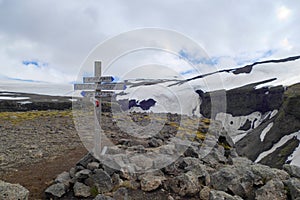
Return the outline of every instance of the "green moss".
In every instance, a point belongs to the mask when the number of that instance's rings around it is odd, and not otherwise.
[[[54,110],[50,110],[52,111],[37,111],[19,112],[0,112],[0,121],[8,121],[15,125],[25,121],[34,120],[43,117],[72,117],[72,113],[71,110],[60,111]]]
[[[95,197],[99,194],[98,190],[96,186],[92,186],[94,187],[91,187],[90,192],[93,197]]]

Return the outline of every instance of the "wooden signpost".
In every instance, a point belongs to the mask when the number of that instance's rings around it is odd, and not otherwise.
[[[127,86],[123,83],[112,83],[114,79],[113,78],[112,76],[101,76],[101,62],[99,61],[95,61],[94,66],[94,77],[83,77],[83,84],[74,84],[74,90],[82,90],[81,94],[85,97],[89,97],[91,101],[93,101],[94,105],[95,105],[94,109],[95,125],[95,136],[94,141],[95,139],[94,150],[97,156],[98,155],[104,155],[106,151],[107,147],[105,146],[101,151],[101,129],[100,125],[101,121],[101,98],[108,97],[110,97],[114,95],[114,90],[125,90]]]

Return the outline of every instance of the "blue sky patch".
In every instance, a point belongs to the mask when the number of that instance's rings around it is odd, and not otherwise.
[[[217,57],[211,57],[213,58],[205,57],[196,57],[190,54],[185,50],[180,50],[179,54],[182,59],[186,59],[187,60],[193,64],[197,65],[198,64],[216,65],[218,64],[219,58]]]

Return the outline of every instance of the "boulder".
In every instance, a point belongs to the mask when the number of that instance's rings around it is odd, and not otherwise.
[[[96,186],[99,193],[103,193],[111,191],[113,189],[113,185],[111,177],[106,172],[101,169],[96,169],[93,174],[91,174],[89,178],[85,180],[86,185],[90,186],[91,187]]]
[[[49,187],[45,190],[46,195],[52,197],[57,197],[59,198],[63,196],[67,192],[66,187],[63,183],[58,183],[54,184]]]
[[[245,167],[234,167],[230,166],[232,167],[225,167],[216,172],[211,175],[211,184],[214,189],[226,192],[230,191],[234,194],[244,198],[253,198],[254,194],[253,193],[253,185],[255,176],[254,175],[250,169]]]
[[[197,175],[195,174],[191,171],[188,172],[171,179],[165,183],[165,187],[170,189],[177,194],[178,194],[181,196],[191,195],[190,196],[194,195],[199,192],[200,188],[200,186],[198,182]]]
[[[15,199],[22,200],[27,200],[29,195],[29,191],[25,188],[22,186],[18,184],[11,184],[0,180],[0,199],[15,200]]]
[[[279,180],[272,180],[268,182],[263,186],[256,191],[256,195],[255,199],[258,200],[274,199],[279,200],[286,200],[287,198],[286,192],[284,188],[284,184]]]
[[[300,178],[300,167],[293,165],[285,164],[284,166],[283,164],[283,169],[290,174],[290,176],[298,178]]]
[[[287,187],[288,191],[288,195],[290,195],[292,200],[298,200],[298,199],[300,196],[300,180],[296,178],[292,178],[286,181],[284,181],[284,183]]]
[[[74,195],[77,197],[83,197],[85,198],[91,196],[91,188],[88,186],[82,183],[78,182],[77,181],[74,185],[73,189],[74,191]]]
[[[68,189],[70,186],[70,182],[71,184],[72,180],[70,176],[70,173],[68,172],[64,172],[60,174],[56,177],[55,182],[58,183],[63,183]]]
[[[143,176],[141,180],[141,188],[142,190],[147,192],[155,190],[160,186],[161,186],[162,182],[167,179],[163,176],[157,176],[152,174],[148,174],[148,175]]]

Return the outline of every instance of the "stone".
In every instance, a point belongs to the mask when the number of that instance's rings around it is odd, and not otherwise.
[[[284,181],[284,184],[287,186],[289,195],[290,195],[292,200],[295,200],[299,198],[300,196],[300,180],[296,178],[292,178],[286,181]]]
[[[115,200],[113,198],[106,196],[102,194],[100,194],[96,196],[93,200]]]
[[[223,191],[221,191],[211,190],[209,196],[209,200],[243,200],[242,198],[236,195],[234,196],[230,195]]]
[[[200,158],[199,157],[199,155],[195,147],[191,146],[190,146],[185,150],[184,155],[186,157]]]
[[[221,165],[219,164],[223,164],[227,163],[227,159],[222,152],[219,151],[221,150],[219,150],[215,148],[213,149],[212,149],[210,153],[206,156],[203,159],[202,157],[202,161],[212,167],[217,168],[217,167]]]
[[[87,164],[87,169],[91,170],[92,171],[99,168],[100,167],[100,163],[96,162],[92,162]]]
[[[146,192],[149,192],[155,190],[161,186],[162,182],[167,179],[163,176],[158,176],[150,174],[147,175],[142,177],[141,182],[141,189]]]
[[[268,182],[263,186],[256,191],[256,195],[255,199],[258,200],[274,199],[279,200],[286,200],[287,198],[286,192],[284,189],[284,184],[279,180],[272,180]]]
[[[192,168],[197,165],[202,164],[202,163],[198,158],[190,157],[186,157],[184,158],[183,158],[182,162],[179,163],[179,167],[183,169],[188,169]]]
[[[114,191],[113,199],[118,200],[127,200],[128,198],[128,190],[126,188],[122,187],[120,188],[115,192]]]
[[[112,175],[111,180],[112,178],[113,187],[115,188],[122,184],[123,181],[120,177],[120,175],[115,173],[115,174]]]
[[[78,161],[76,165],[81,166],[85,168],[87,168],[87,165],[92,162],[97,161],[97,160],[91,153],[87,153],[82,159]]]
[[[70,177],[73,178],[74,178],[76,173],[76,169],[73,167],[72,167],[69,172]]]
[[[190,171],[174,178],[170,179],[170,180],[165,182],[165,186],[166,188],[170,188],[172,191],[181,196],[192,195],[190,196],[194,195],[199,192],[200,188],[197,177],[193,172]]]
[[[63,172],[57,176],[55,180],[56,183],[62,183],[68,188],[70,187],[70,183],[72,182],[69,172]]]
[[[273,179],[278,179],[282,181],[285,180],[289,179],[289,174],[283,170],[275,169],[276,168],[271,168],[267,166],[259,164],[254,164],[250,166],[252,172],[253,172],[256,177],[254,178],[256,179],[255,181],[256,183],[261,182],[263,184]]]
[[[77,181],[74,185],[73,189],[74,191],[74,195],[77,197],[83,197],[85,198],[91,196],[91,188],[88,186],[82,183],[78,182]]]
[[[253,164],[253,162],[247,158],[245,157],[233,157],[235,158],[230,158],[229,161],[231,165],[240,166],[249,166]]]
[[[234,194],[240,196],[240,197],[249,199],[253,199],[254,194],[253,193],[253,185],[255,178],[254,174],[252,172],[249,168],[245,167],[235,167],[229,166],[223,168],[216,172],[211,175],[211,184],[214,189],[226,192],[226,191],[230,191]]]
[[[148,143],[149,146],[152,147],[158,147],[163,145],[163,141],[161,139],[151,138],[149,142]]]
[[[209,200],[210,190],[211,190],[208,186],[204,186],[201,190],[199,194],[200,200]]]
[[[89,178],[85,180],[86,185],[90,186],[91,187],[96,186],[98,190],[99,193],[104,193],[109,192],[113,189],[113,185],[111,177],[106,172],[101,169],[96,169],[93,174],[91,174]]]
[[[61,197],[65,194],[66,194],[66,186],[62,183],[58,183],[54,184],[49,187],[45,190],[46,195],[52,196],[60,198]]]
[[[84,169],[80,171],[75,174],[76,179],[81,180],[87,179],[90,175],[92,172],[91,171],[87,169]]]
[[[152,169],[153,165],[153,159],[150,158],[142,154],[139,154],[135,155],[129,158],[130,162],[131,163],[135,165],[136,166],[136,170],[139,171],[145,171],[151,169]]]
[[[288,172],[290,176],[298,178],[300,178],[300,167],[293,165],[285,164],[284,166],[283,164],[283,169],[287,172]]]
[[[16,200],[14,199],[23,200],[28,200],[29,192],[26,188],[18,184],[13,184],[5,182],[0,180],[0,199],[6,200],[4,199],[11,200]]]

